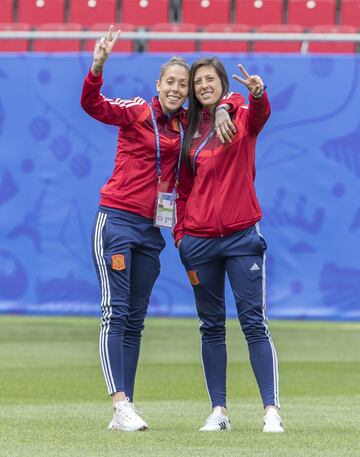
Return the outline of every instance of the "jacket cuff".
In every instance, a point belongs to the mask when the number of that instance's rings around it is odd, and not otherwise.
[[[90,68],[87,76],[87,80],[91,83],[102,83],[102,74],[97,75],[97,76],[92,73]]]

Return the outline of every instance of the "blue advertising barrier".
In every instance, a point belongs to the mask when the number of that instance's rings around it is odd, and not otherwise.
[[[360,111],[359,56],[224,55],[222,59],[230,75],[234,73],[240,61],[250,73],[261,75],[267,85],[272,108],[271,118],[259,138],[257,149],[257,192],[264,214],[260,227],[267,241],[267,306],[270,317],[360,320]],[[90,253],[90,234],[99,199],[99,190],[112,172],[118,129],[97,122],[84,113],[79,104],[82,83],[91,63],[91,54],[45,55],[33,54],[15,55],[1,54],[0,59],[0,266],[0,313],[99,315],[99,291]],[[113,97],[130,98],[137,95],[149,100],[154,93],[160,66],[168,55],[112,55],[105,67],[103,94]],[[191,289],[169,232],[163,231],[168,244],[162,255],[162,272],[154,289],[149,310],[151,315],[194,316],[194,303]],[[227,307],[229,317],[236,314],[231,291],[227,287]],[[231,89],[245,94],[245,89],[233,80]],[[198,57],[190,55],[189,62]]]

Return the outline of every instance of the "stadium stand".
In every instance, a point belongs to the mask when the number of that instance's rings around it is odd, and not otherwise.
[[[11,23],[13,20],[13,7],[12,0],[2,0],[1,2],[0,15],[0,21],[1,25],[5,23]]]
[[[5,39],[0,41],[0,52],[13,52],[28,51],[29,47],[29,43],[27,39],[19,39],[15,40]],[[29,31],[31,27],[27,24],[15,23],[17,24],[7,23],[0,23],[0,30],[5,31]]]
[[[340,24],[344,25],[348,25],[356,27],[358,29],[360,29],[360,0],[342,0],[341,7]]]
[[[65,0],[18,0],[17,11],[17,21],[21,23],[27,23],[33,26],[38,26],[45,23],[63,23],[65,19]]]
[[[283,21],[283,0],[237,0],[235,6],[235,21],[239,24],[246,24],[255,27],[266,24],[281,24]]]
[[[287,23],[292,24],[301,25],[306,28],[313,27],[319,25],[335,25],[336,21],[336,0],[289,0],[287,12]]]
[[[313,53],[356,53],[356,42],[327,42],[315,41],[309,43],[308,52]],[[352,26],[328,26],[317,26],[310,29],[309,32],[314,33],[356,33],[356,28]]]
[[[112,24],[117,22],[116,15],[117,17],[117,4],[116,0],[70,0],[69,15],[69,22],[81,24],[84,26],[91,26],[96,23],[103,23]]]
[[[34,40],[33,45],[33,50],[41,52],[72,52],[81,50],[81,40],[77,39],[59,39],[55,40],[49,39],[44,39],[40,40]],[[83,28],[81,24],[68,23],[54,24],[43,24],[38,27],[38,31],[81,31]]]
[[[273,52],[296,53],[300,53],[302,41],[254,41],[253,43],[252,50],[255,52]],[[302,26],[298,25],[275,24],[273,25],[264,25],[257,27],[256,32],[263,33],[302,33],[304,30]]]
[[[225,40],[223,41],[204,40],[200,42],[200,50],[205,52],[247,52],[248,48],[248,44],[247,41],[233,40],[229,41]],[[203,28],[203,32],[228,33],[242,33],[250,31],[250,27],[246,25],[238,24],[212,24]]]
[[[153,40],[149,39],[147,46],[147,51],[152,52],[196,52],[196,40]],[[156,32],[197,32],[197,26],[193,24],[185,24],[164,23],[155,25],[149,30]]]
[[[154,25],[158,23],[160,24],[169,22],[169,0],[122,0],[121,21],[124,23],[130,23],[139,26],[147,26]]]
[[[209,24],[220,23],[218,24],[230,23],[230,0],[183,0],[182,7],[182,22],[187,23],[193,23],[200,26],[205,26]]]
[[[114,52],[130,52],[134,51],[134,46],[132,40],[127,40],[121,39],[114,45]],[[114,24],[114,31],[119,29],[125,32],[131,32],[135,30],[134,25],[130,24]],[[91,31],[97,31],[101,32],[101,31],[105,32],[108,30],[109,24],[107,23],[99,23],[95,24],[88,29]],[[95,40],[86,40],[85,50],[89,51],[93,51],[95,44]]]

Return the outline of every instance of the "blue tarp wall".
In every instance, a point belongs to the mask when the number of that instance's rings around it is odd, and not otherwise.
[[[264,214],[260,228],[268,243],[267,268],[267,297],[268,313],[271,317],[292,318],[360,319],[360,86],[359,75],[360,59],[356,56],[324,56],[224,55],[223,60],[230,75],[235,72],[240,61],[250,73],[261,75],[267,84],[273,113],[258,142],[256,187]],[[0,311],[30,314],[99,314],[99,293],[90,253],[90,233],[98,202],[98,192],[112,171],[117,133],[116,127],[105,126],[86,115],[79,106],[82,82],[91,63],[91,54],[67,55],[2,55],[0,62]],[[160,64],[168,58],[163,55],[112,55],[106,66],[103,93],[108,96],[127,98],[137,95],[149,100],[154,92]],[[155,287],[150,306],[150,314],[173,316],[194,316],[192,293],[169,232],[164,231],[168,246],[162,255],[162,273]],[[228,316],[236,315],[232,294],[227,288]],[[230,89],[245,93],[244,88],[234,81]],[[197,56],[189,56],[190,63]]]

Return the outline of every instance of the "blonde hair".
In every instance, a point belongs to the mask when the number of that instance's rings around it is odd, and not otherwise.
[[[184,67],[190,74],[190,67],[189,65],[184,58],[176,56],[175,56],[170,59],[170,60],[166,62],[161,66],[160,71],[159,80],[161,80],[165,72],[169,67],[174,65],[178,65]]]

